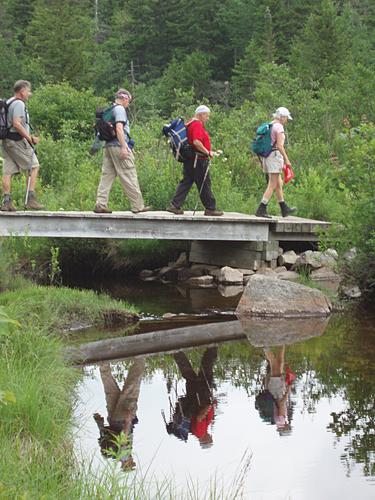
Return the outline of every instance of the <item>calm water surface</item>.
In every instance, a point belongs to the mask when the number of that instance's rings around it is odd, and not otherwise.
[[[374,317],[367,312],[362,314],[360,319],[341,315],[332,317],[325,332],[312,332],[308,340],[296,334],[293,343],[287,335],[278,343],[274,332],[263,342],[248,332],[246,340],[169,354],[141,357],[85,367],[76,410],[77,429],[76,436],[77,452],[92,460],[95,468],[102,471],[113,459],[105,457],[109,436],[124,431],[129,436],[131,449],[123,452],[123,468],[144,471],[148,466],[156,478],[172,477],[177,487],[185,488],[187,477],[200,484],[201,492],[205,491],[210,479],[215,476],[229,487],[240,470],[244,454],[251,455],[251,462],[245,479],[244,498],[249,499],[375,499],[375,451],[374,374],[375,334]],[[141,295],[141,302],[148,305],[147,313],[178,312],[190,312],[220,307],[228,309],[235,307],[235,298],[223,303],[216,290],[209,290],[199,309],[199,300],[188,294],[185,298],[171,287],[162,289],[158,286]],[[119,292],[125,288],[116,287],[116,295],[139,304],[136,294]]]

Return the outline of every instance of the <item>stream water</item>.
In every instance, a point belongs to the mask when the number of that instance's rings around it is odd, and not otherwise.
[[[247,336],[239,341],[225,342],[175,353],[152,355],[85,366],[83,379],[78,389],[75,440],[77,455],[91,461],[98,474],[110,465],[128,477],[146,471],[161,482],[172,478],[175,488],[186,491],[188,483],[194,484],[195,498],[206,499],[215,484],[224,486],[228,498],[242,498],[234,486],[242,485],[244,499],[296,500],[375,499],[375,412],[374,391],[375,317],[370,311],[359,313],[332,316],[325,331],[310,327],[308,334],[293,334],[280,323],[280,335],[272,331],[253,335],[254,328],[243,329]],[[147,317],[156,317],[168,312],[193,314],[232,312],[240,296],[224,298],[215,289],[186,290],[154,283],[134,283],[126,285],[96,286],[137,305]],[[121,430],[129,436],[126,446],[120,446],[122,461],[116,462],[108,456],[109,436],[119,435]],[[207,331],[214,330],[212,324],[206,324]]]

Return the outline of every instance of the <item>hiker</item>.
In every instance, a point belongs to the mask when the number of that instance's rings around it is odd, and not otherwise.
[[[292,407],[289,401],[289,397],[293,381],[295,380],[296,376],[292,371],[285,363],[285,344],[278,347],[275,352],[270,348],[265,348],[264,352],[267,362],[267,373],[264,379],[264,389],[256,398],[256,406],[263,420],[267,421],[276,426],[278,432],[282,435],[289,434],[291,430]]]
[[[11,192],[11,186],[12,176],[19,174],[24,171],[28,174],[27,183],[27,197],[25,201],[25,209],[40,210],[44,208],[36,199],[35,190],[39,169],[39,163],[34,148],[39,142],[39,137],[31,135],[30,130],[29,114],[26,107],[26,103],[32,94],[31,83],[25,80],[20,80],[14,83],[14,96],[7,100],[7,125],[8,127],[7,138],[2,141],[3,171],[2,183],[3,195],[3,200],[1,206],[1,211],[10,212],[15,212],[16,210],[12,203]]]
[[[132,445],[134,425],[139,422],[136,415],[141,382],[145,369],[145,358],[141,357],[135,359],[130,367],[125,381],[121,391],[112,374],[110,364],[106,362],[100,364],[100,372],[105,394],[108,417],[108,426],[104,426],[104,418],[99,413],[94,414],[94,419],[98,426],[100,434],[99,442],[102,454],[107,457],[111,457],[118,458],[121,463],[122,469],[126,471],[134,469],[136,465],[132,456]]]
[[[274,120],[272,121],[271,136],[272,151],[270,155],[262,159],[263,170],[268,176],[268,185],[261,202],[256,212],[256,216],[261,217],[272,218],[267,212],[267,205],[274,191],[281,210],[282,216],[285,217],[293,213],[297,210],[295,207],[288,207],[284,200],[283,191],[283,180],[281,175],[284,165],[291,165],[284,146],[285,140],[285,135],[284,126],[288,120],[292,120],[289,110],[284,107],[279,107],[273,115]]]
[[[190,420],[190,432],[197,437],[202,448],[207,448],[213,445],[212,435],[207,431],[214,418],[216,402],[213,397],[212,390],[214,385],[213,378],[213,366],[217,358],[218,351],[217,347],[211,347],[206,349],[203,355],[198,373],[195,372],[187,356],[182,352],[177,352],[174,356],[175,361],[183,378],[186,380],[186,396],[180,397],[175,410],[182,412],[184,417]]]
[[[127,109],[132,99],[130,92],[125,89],[120,88],[115,95],[115,101],[113,104],[112,112],[115,136],[112,140],[107,140],[104,149],[104,156],[101,177],[98,188],[95,208],[94,212],[100,214],[107,214],[112,212],[108,207],[109,194],[116,176],[118,176],[124,191],[130,202],[132,212],[137,213],[149,211],[151,207],[145,206],[142,194],[139,185],[132,148],[135,143],[130,138],[130,128],[127,113]]]
[[[183,161],[183,179],[180,181],[170,205],[167,207],[167,211],[177,215],[181,215],[185,212],[181,208],[194,182],[198,189],[201,200],[205,208],[204,216],[222,216],[223,212],[216,209],[216,201],[211,189],[211,180],[209,171],[210,161],[213,157],[214,153],[211,149],[210,137],[205,127],[210,115],[210,110],[206,105],[201,105],[196,108],[194,117],[191,121],[187,123],[187,131],[188,141],[196,153],[194,157]]]

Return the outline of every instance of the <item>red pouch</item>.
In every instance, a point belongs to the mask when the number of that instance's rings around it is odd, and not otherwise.
[[[290,164],[284,164],[283,168],[284,178],[284,183],[286,184],[295,177],[295,175]]]

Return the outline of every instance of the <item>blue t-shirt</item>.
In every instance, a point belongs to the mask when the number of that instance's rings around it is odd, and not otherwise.
[[[130,137],[130,131],[129,122],[127,116],[126,109],[121,105],[115,104],[113,109],[114,123],[123,123],[126,142],[128,142]],[[105,147],[110,147],[117,146],[115,147],[121,146],[117,138],[113,139],[113,140],[106,142]]]

